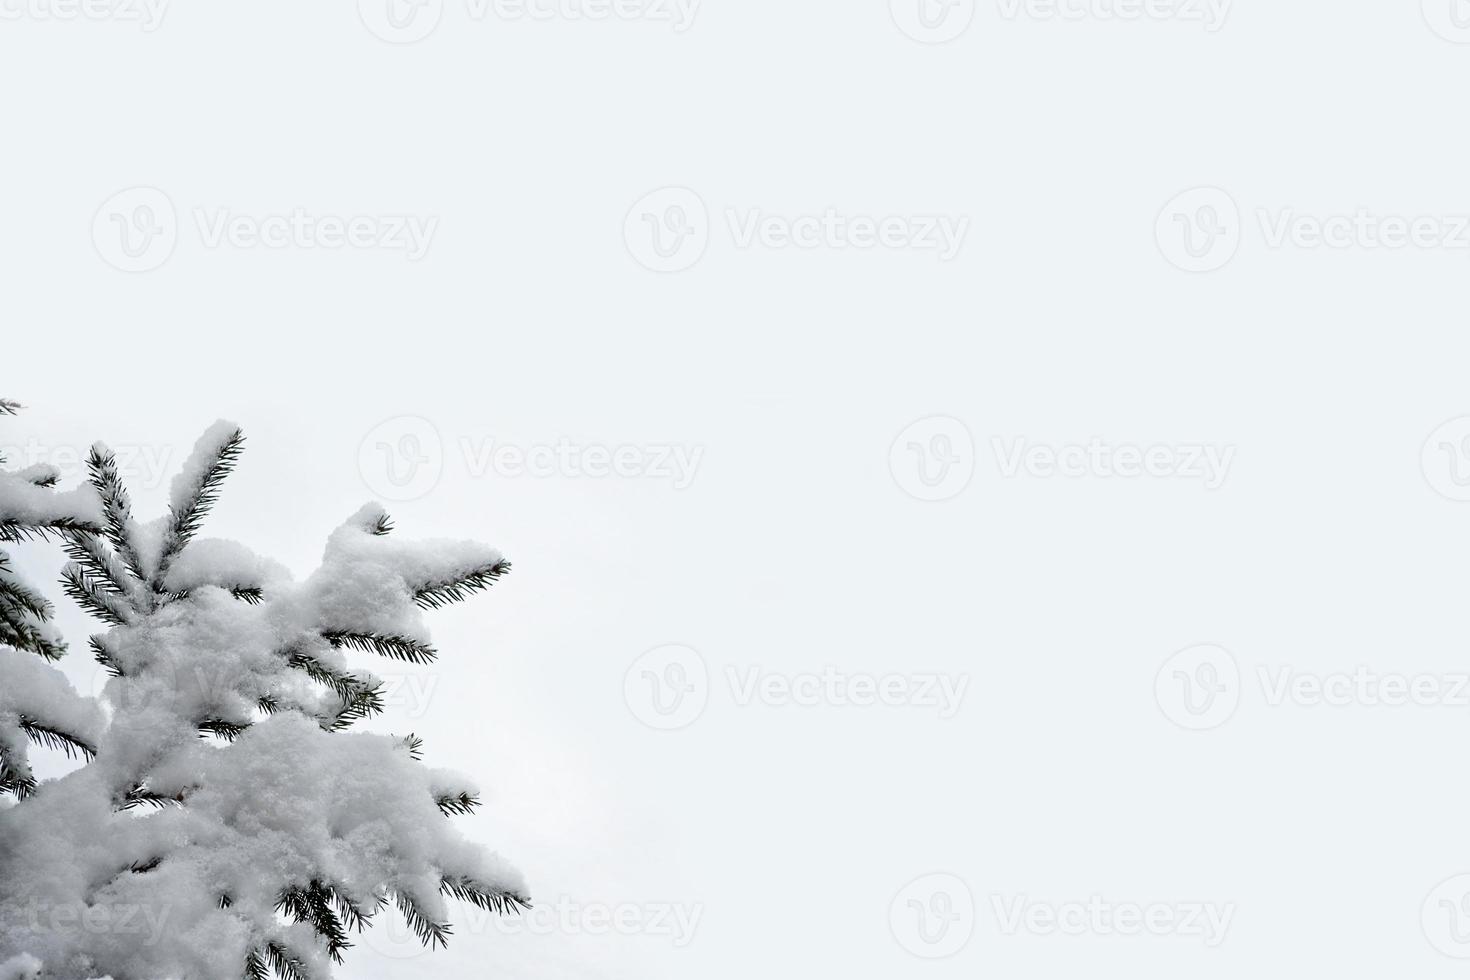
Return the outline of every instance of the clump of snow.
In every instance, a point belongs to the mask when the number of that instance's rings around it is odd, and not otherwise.
[[[26,954],[22,954],[0,963],[0,980],[34,980],[39,975],[42,965],[40,961]]]
[[[171,564],[163,585],[171,592],[186,592],[208,584],[228,589],[235,587],[267,587],[290,580],[290,573],[277,562],[257,555],[245,546],[233,541],[221,539],[198,539],[190,543]]]
[[[193,502],[212,463],[226,446],[240,437],[240,429],[236,424],[225,420],[217,420],[199,437],[180,471],[171,481],[169,499],[171,512],[182,513]]]
[[[101,520],[100,499],[92,487],[85,485],[66,491],[57,491],[34,483],[22,476],[14,473],[0,472],[0,524],[17,524],[35,526],[51,526],[63,522],[96,526]]]
[[[476,542],[441,540],[402,542],[391,536],[375,535],[368,529],[381,511],[374,504],[362,509],[330,536],[320,569],[305,583],[317,625],[324,629],[336,629],[349,623],[383,635],[399,635],[426,642],[428,637],[421,609],[413,598],[420,589],[442,582],[455,580],[475,570],[503,560],[500,551]]]
[[[52,727],[64,729],[95,743],[100,736],[104,720],[93,699],[79,697],[63,673],[34,656],[0,646],[0,674],[6,682],[0,688],[0,711],[24,712],[31,719]]]

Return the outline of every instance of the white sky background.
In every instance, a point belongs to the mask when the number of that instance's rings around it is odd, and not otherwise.
[[[1269,705],[1257,669],[1445,676],[1468,671],[1464,622],[1470,511],[1454,500],[1459,427],[1420,453],[1442,422],[1470,414],[1464,247],[1271,246],[1281,215],[1466,215],[1464,110],[1470,51],[1437,3],[1236,3],[1217,32],[1183,19],[1067,20],[981,3],[967,31],[939,46],[907,37],[883,1],[706,0],[686,32],[657,21],[512,20],[446,0],[439,28],[415,45],[385,44],[348,3],[171,4],[156,31],[109,19],[67,21],[3,0],[0,218],[0,392],[31,407],[0,427],[0,445],[34,436],[44,453],[79,452],[95,437],[177,463],[215,417],[242,424],[249,449],[206,528],[309,574],[330,531],[384,484],[374,443],[421,417],[438,433],[443,474],[415,500],[387,503],[402,535],[482,538],[504,549],[516,571],[491,593],[431,617],[442,656],[380,728],[422,734],[430,763],[471,773],[487,791],[487,809],[460,825],[522,866],[538,898],[606,907],[699,909],[695,936],[463,933],[449,951],[398,960],[394,943],[362,944],[343,978],[457,977],[1048,976],[1233,977],[1250,972],[1449,977],[1466,946],[1437,932],[1436,884],[1470,868],[1463,758],[1466,706]],[[967,674],[968,695],[951,720],[926,707],[736,705],[726,668],[815,673],[830,665],[855,675]],[[726,209],[793,218],[834,208],[846,216],[965,216],[971,226],[951,261],[923,249],[740,246]],[[301,209],[314,216],[435,216],[438,227],[422,259],[385,249],[208,246],[195,213],[258,217]],[[1086,902],[1094,894],[1114,903],[1233,905],[1229,935],[1215,948],[1187,935],[1006,933],[997,904]],[[1231,448],[1226,478],[1007,475],[994,441],[1064,448],[1097,437],[1110,445]],[[484,472],[473,451],[492,441],[520,446],[677,446],[703,453],[693,480]],[[669,643],[692,646],[710,667],[709,708],[684,730],[655,732],[624,701],[624,676],[640,654]],[[1154,680],[1174,652],[1208,642],[1229,649],[1241,672],[1235,716],[1210,731],[1183,731],[1156,700]],[[936,872],[958,876],[974,896],[963,951],[923,963],[891,932],[890,906],[908,881]],[[99,207],[135,186],[158,188],[175,210],[176,248],[151,271],[119,272],[92,234]],[[624,218],[646,193],[690,187],[708,210],[707,250],[689,269],[656,274]],[[889,448],[910,423],[939,414],[964,423],[955,450],[974,478],[942,503],[922,503]],[[1165,207],[1196,187],[1219,187],[1238,210],[1238,253],[1191,274]],[[84,624],[63,599],[77,685],[93,684]],[[139,463],[136,511],[157,513],[167,481]]]

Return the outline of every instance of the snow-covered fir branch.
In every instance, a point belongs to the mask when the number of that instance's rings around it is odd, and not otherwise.
[[[495,549],[464,541],[401,542],[381,507],[367,505],[330,535],[320,567],[303,582],[239,544],[198,536],[245,444],[239,427],[219,422],[204,433],[171,488],[168,513],[152,521],[137,521],[113,455],[101,444],[90,451],[86,485],[64,492],[44,469],[0,473],[0,541],[57,539],[70,560],[61,571],[63,591],[105,628],[89,640],[92,656],[110,675],[100,701],[79,695],[52,665],[67,649],[49,622],[53,607],[37,587],[20,580],[0,550],[0,793],[13,801],[0,811],[0,977],[214,980],[220,976],[320,980],[350,953],[354,937],[392,905],[427,946],[443,945],[453,935],[447,898],[508,914],[530,906],[526,883],[508,863],[465,840],[450,821],[480,807],[480,792],[461,777],[424,766],[421,740],[352,732],[355,722],[384,712],[383,682],[348,657],[363,653],[420,664],[436,658],[423,613],[490,589],[511,567]],[[84,763],[60,780],[37,781],[30,767],[28,747],[39,743]],[[144,910],[163,927],[151,938],[134,930],[84,928],[123,907]],[[0,399],[0,415],[13,415],[20,406]]]

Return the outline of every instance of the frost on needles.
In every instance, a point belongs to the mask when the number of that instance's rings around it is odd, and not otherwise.
[[[498,551],[472,542],[400,542],[381,507],[367,505],[329,536],[321,567],[302,583],[239,544],[196,536],[243,448],[239,428],[219,422],[203,435],[172,485],[168,513],[154,521],[137,521],[112,454],[101,444],[91,449],[87,484],[62,493],[54,469],[0,470],[0,542],[54,538],[71,558],[61,573],[64,592],[107,627],[88,641],[91,654],[110,676],[99,700],[79,695],[51,663],[67,652],[50,622],[52,607],[0,551],[0,980],[112,978],[116,980],[324,979],[380,911],[392,904],[427,946],[444,945],[451,934],[447,897],[503,913],[530,907],[526,885],[510,864],[464,839],[449,821],[479,806],[478,790],[463,777],[424,766],[421,740],[351,732],[354,722],[384,711],[382,681],[352,664],[349,651],[423,665],[437,658],[422,613],[486,590],[510,569]],[[60,749],[85,763],[62,779],[37,781],[26,753],[32,743]],[[15,404],[0,400],[0,414],[15,414]]]

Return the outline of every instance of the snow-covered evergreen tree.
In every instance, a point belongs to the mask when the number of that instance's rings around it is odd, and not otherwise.
[[[472,542],[400,543],[381,508],[366,506],[330,536],[321,567],[303,583],[234,542],[203,539],[196,534],[242,450],[243,436],[235,426],[219,422],[205,433],[171,487],[169,513],[151,522],[136,521],[112,455],[99,444],[89,455],[90,486],[62,495],[49,489],[55,474],[29,470],[0,482],[0,528],[8,539],[59,535],[71,560],[62,573],[65,592],[110,628],[90,640],[93,656],[111,675],[104,690],[105,713],[47,664],[65,650],[46,625],[49,606],[6,571],[0,581],[0,689],[0,749],[6,790],[19,800],[0,812],[0,970],[64,980],[109,975],[117,980],[321,979],[383,907],[392,902],[426,945],[444,944],[450,934],[446,896],[504,913],[529,906],[525,884],[512,867],[464,839],[445,818],[472,812],[479,792],[463,778],[421,765],[419,740],[348,732],[354,722],[384,710],[382,682],[349,662],[348,650],[422,665],[436,658],[421,613],[487,589],[510,568],[498,551]],[[87,763],[59,780],[35,782],[23,754],[28,739],[78,753]]]

